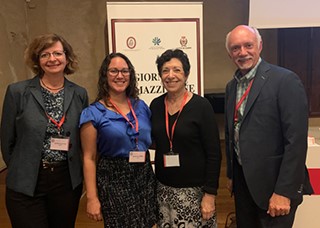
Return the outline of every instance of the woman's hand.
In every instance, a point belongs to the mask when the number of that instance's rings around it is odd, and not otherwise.
[[[215,195],[206,193],[204,193],[201,203],[201,209],[202,217],[204,220],[208,220],[213,216],[214,216],[216,211],[215,204]]]
[[[99,199],[97,198],[93,199],[87,199],[87,216],[91,219],[97,221],[102,221],[101,205]]]

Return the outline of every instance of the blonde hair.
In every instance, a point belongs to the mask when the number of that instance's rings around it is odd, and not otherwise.
[[[62,37],[58,35],[53,33],[48,33],[50,34],[46,34],[35,37],[34,39],[29,45],[25,51],[24,56],[25,62],[28,67],[36,74],[39,74],[41,77],[44,73],[44,72],[40,66],[40,64],[39,57],[42,51],[53,46],[56,42],[61,42],[64,51],[68,62],[64,70],[64,73],[68,75],[74,73],[78,68],[78,62],[77,57],[73,51],[73,50],[70,44]]]

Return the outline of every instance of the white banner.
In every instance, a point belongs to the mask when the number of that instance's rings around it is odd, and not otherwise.
[[[202,19],[202,2],[181,2],[177,3],[173,2],[107,2],[108,36],[109,48],[110,52],[120,52],[128,56],[135,68],[139,87],[140,97],[149,105],[151,100],[165,92],[157,72],[156,61],[157,56],[161,55],[165,50],[178,48],[183,50],[188,55],[191,66],[190,73],[187,84],[187,89],[192,92],[203,95],[203,71],[202,30],[203,26]]]
[[[320,0],[250,0],[249,21],[249,25],[259,28],[279,28],[302,27],[320,27],[320,15],[319,11],[320,5]]]

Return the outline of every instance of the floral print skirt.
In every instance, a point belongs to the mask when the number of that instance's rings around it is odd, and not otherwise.
[[[201,187],[181,188],[177,188],[166,186],[158,181],[157,186],[157,199],[159,208],[158,223],[158,227],[163,228],[201,228],[199,227],[208,228],[217,228],[216,215],[207,220],[202,219],[202,215],[200,209],[203,192]]]

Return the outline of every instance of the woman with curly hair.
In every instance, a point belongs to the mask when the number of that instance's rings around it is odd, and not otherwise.
[[[84,174],[87,193],[87,211],[88,217],[97,221],[104,220],[105,227],[152,227],[156,222],[155,178],[150,161],[148,149],[151,143],[151,113],[145,102],[139,99],[134,67],[126,56],[120,53],[112,53],[104,59],[99,72],[98,93],[95,102],[82,112],[80,123],[81,129],[81,138],[84,155]]]

